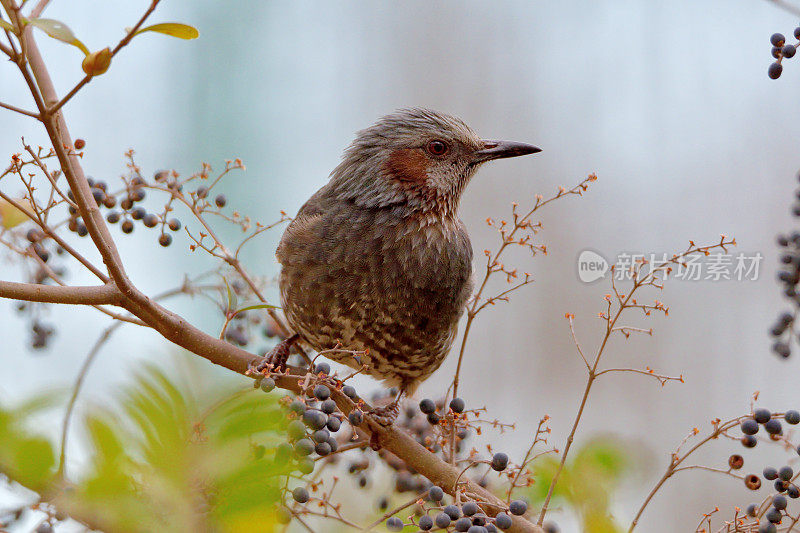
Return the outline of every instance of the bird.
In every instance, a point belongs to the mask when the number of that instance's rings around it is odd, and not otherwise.
[[[299,341],[335,360],[369,375],[398,390],[396,399],[378,413],[389,423],[396,417],[402,396],[409,396],[443,363],[456,337],[458,324],[473,289],[472,262],[473,252],[467,229],[457,214],[462,193],[479,167],[489,161],[541,152],[536,146],[512,141],[483,140],[460,118],[423,108],[408,108],[382,117],[373,125],[358,132],[326,183],[303,205],[282,236],[275,255],[281,265],[279,284],[281,305],[290,328],[295,331],[270,352],[257,369],[285,367],[290,348]]]

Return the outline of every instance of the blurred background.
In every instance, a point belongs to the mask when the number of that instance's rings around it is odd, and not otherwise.
[[[235,209],[266,223],[276,220],[281,209],[292,215],[325,181],[355,132],[399,107],[424,106],[458,115],[483,136],[530,142],[544,149],[537,156],[501,161],[482,168],[466,192],[460,209],[482,269],[482,249],[496,249],[498,236],[483,220],[508,217],[511,201],[526,206],[595,172],[599,179],[583,197],[560,200],[541,212],[540,242],[547,245],[549,255],[512,254],[505,262],[532,273],[537,282],[478,317],[467,352],[460,395],[518,429],[501,437],[487,435],[514,458],[523,456],[540,416],[551,415],[552,445],[563,447],[587,378],[570,336],[564,313],[575,313],[576,330],[585,352],[595,351],[605,326],[597,317],[610,286],[607,280],[586,285],[577,277],[577,256],[587,247],[612,260],[619,252],[671,253],[683,250],[689,241],[714,244],[722,233],[737,238],[737,251],[764,255],[756,281],[675,281],[649,296],[669,305],[669,317],[630,314],[627,324],[654,329],[653,337],[616,338],[607,348],[606,366],[656,369],[686,380],[662,387],[654,380],[628,374],[605,375],[595,386],[577,436],[578,445],[601,434],[620,437],[635,468],[615,495],[613,512],[626,525],[667,464],[669,454],[692,428],[709,429],[711,420],[746,413],[757,390],[760,404],[778,411],[800,407],[800,356],[781,361],[770,352],[769,328],[784,306],[775,277],[778,267],[775,237],[793,226],[790,210],[799,167],[800,66],[790,59],[778,81],[768,79],[771,33],[791,35],[798,19],[765,0],[706,0],[671,3],[626,1],[498,2],[202,2],[165,1],[151,21],[181,21],[197,26],[202,36],[191,43],[146,33],[116,58],[109,72],[93,81],[65,109],[73,136],[87,140],[83,164],[90,176],[110,180],[126,172],[123,151],[133,147],[145,174],[167,167],[189,174],[205,161],[220,169],[227,158],[241,157],[248,171],[231,175],[221,186]],[[68,387],[106,319],[90,309],[52,308],[46,320],[61,325],[48,351],[33,353],[13,302],[1,302],[0,398],[11,401],[36,391]],[[754,496],[733,478],[697,471],[678,474],[656,497],[640,522],[642,532],[692,531],[704,512],[747,505]],[[143,228],[121,242],[130,275],[150,295],[179,284],[183,272],[202,272],[212,263],[189,251],[185,236],[165,250]],[[133,327],[121,329],[90,372],[83,401],[100,402],[144,359],[165,360],[174,349],[156,336]],[[148,3],[76,0],[53,2],[45,16],[63,20],[93,50],[116,42]],[[42,50],[62,95],[80,78],[80,55],[74,48],[40,37]],[[0,151],[5,155],[21,150],[19,138],[43,145],[47,140],[33,121],[4,111],[0,115]],[[251,272],[271,278],[278,272],[274,252],[280,229],[253,242],[243,258]],[[11,104],[32,107],[12,65],[0,66],[0,97]],[[213,333],[222,323],[215,309],[188,300],[169,304]],[[699,462],[724,469],[729,455],[743,450],[737,443],[721,442],[707,448]],[[420,390],[419,397],[441,395],[453,376],[454,356]],[[748,452],[744,470],[759,472],[778,448]],[[578,528],[566,509],[552,514],[566,532]],[[0,268],[11,277],[16,268],[4,262]],[[239,236],[232,228],[224,235],[233,242]],[[364,378],[361,388],[378,387]]]

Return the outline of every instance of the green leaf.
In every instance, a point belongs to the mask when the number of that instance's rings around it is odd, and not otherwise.
[[[89,51],[85,45],[79,40],[75,36],[71,29],[62,22],[54,19],[39,18],[27,21],[27,23],[42,30],[49,36],[62,42],[78,47],[85,55],[89,55]]]
[[[135,34],[136,35],[149,31],[159,33],[187,40],[196,39],[199,35],[199,31],[192,26],[180,23],[161,23],[139,29]]]
[[[0,28],[11,32],[15,32],[13,26],[9,23],[1,19],[0,20]]]

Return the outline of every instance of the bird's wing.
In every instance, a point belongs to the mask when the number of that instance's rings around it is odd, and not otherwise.
[[[298,262],[305,263],[316,259],[322,262],[323,251],[319,245],[324,228],[323,217],[324,212],[315,195],[300,209],[297,215],[288,226],[283,235],[276,251],[276,257],[283,266]]]

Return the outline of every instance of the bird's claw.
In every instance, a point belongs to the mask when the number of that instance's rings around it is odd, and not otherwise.
[[[256,364],[251,363],[248,372],[263,374],[264,373],[279,372],[286,369],[286,365],[292,345],[299,339],[299,335],[295,334],[283,340],[271,350]]]
[[[399,415],[400,405],[399,407],[399,402],[395,401],[387,405],[380,407],[373,408],[369,415],[379,424],[385,427],[391,426]]]

